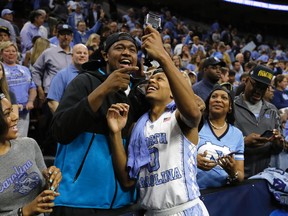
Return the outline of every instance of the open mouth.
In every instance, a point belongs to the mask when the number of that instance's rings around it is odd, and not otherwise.
[[[146,92],[146,93],[153,92],[157,90],[157,88],[153,86],[148,86]]]
[[[121,61],[120,62],[121,67],[130,67],[131,65],[131,61],[126,59],[125,59]]]

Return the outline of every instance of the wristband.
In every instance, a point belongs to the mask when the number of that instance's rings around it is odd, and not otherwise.
[[[232,176],[228,175],[227,180],[227,184],[230,184],[237,181],[238,179],[238,171],[235,171],[237,172],[233,175],[235,176]]]

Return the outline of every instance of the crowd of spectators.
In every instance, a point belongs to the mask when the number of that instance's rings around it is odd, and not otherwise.
[[[265,42],[265,35],[240,34],[236,26],[223,26],[215,20],[208,30],[192,24],[179,18],[166,8],[152,12],[158,14],[161,19],[161,30],[159,29],[164,48],[179,71],[185,75],[193,90],[206,104],[206,109],[199,127],[198,166],[198,182],[201,189],[239,182],[263,171],[270,166],[286,170],[288,165],[281,160],[288,160],[287,153],[288,131],[287,117],[288,113],[288,49],[281,44]],[[116,3],[111,0],[108,5],[104,2],[77,0],[73,1],[55,0],[22,1],[30,10],[17,14],[19,1],[1,1],[0,36],[0,59],[7,83],[0,82],[3,93],[19,111],[19,120],[20,136],[24,137],[29,136],[37,140],[44,155],[55,156],[57,140],[50,127],[54,113],[61,102],[61,98],[72,80],[82,71],[89,71],[91,66],[97,66],[99,73],[105,73],[101,68],[107,67],[106,62],[112,57],[107,55],[107,38],[115,32],[125,32],[134,39],[138,49],[146,44],[141,44],[145,26],[145,16],[149,11],[149,7],[133,8],[118,13]],[[144,50],[137,49],[137,65],[139,69],[130,74],[131,80],[149,80],[149,69],[159,67],[159,62],[151,60]],[[122,67],[130,66],[131,61],[124,58],[121,62]],[[271,131],[269,138],[262,135],[267,130]],[[74,93],[78,90],[73,86],[70,93]],[[108,68],[110,72],[118,68]]]

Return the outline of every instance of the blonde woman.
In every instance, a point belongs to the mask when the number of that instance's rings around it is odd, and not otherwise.
[[[17,59],[18,50],[15,44],[11,42],[2,42],[0,48],[0,53],[4,68],[9,88],[9,90],[15,94],[17,104],[23,108],[19,110],[19,134],[22,138],[28,135],[28,131],[30,118],[30,110],[34,108],[34,101],[37,94],[36,90],[36,86],[32,79],[30,70],[26,67],[18,64]]]
[[[0,92],[2,92],[8,100],[12,103],[13,111],[18,117],[19,113],[19,108],[17,103],[16,100],[15,94],[9,90],[9,89],[5,72],[4,67],[2,62],[0,60]],[[21,104],[20,107],[22,107]]]
[[[40,55],[43,51],[50,47],[50,41],[44,38],[40,37],[36,39],[34,45],[30,50],[26,52],[25,58],[23,62],[23,65],[27,67],[31,67],[36,61]]]
[[[99,49],[99,45],[101,40],[100,39],[100,35],[99,35],[95,33],[91,34],[86,43],[87,49],[88,47],[89,56],[97,50]]]

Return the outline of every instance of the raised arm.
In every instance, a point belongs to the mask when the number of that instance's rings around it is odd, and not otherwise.
[[[122,140],[121,132],[124,127],[125,127],[127,120],[128,116],[129,106],[128,104],[120,103],[116,104],[114,104],[108,109],[107,116],[106,115],[108,125],[110,130],[109,136],[111,152],[112,152],[112,157],[114,169],[117,177],[122,186],[126,187],[130,187],[135,185],[135,180],[129,178],[127,167],[127,154],[124,147]]]
[[[185,124],[191,128],[197,127],[200,121],[201,113],[196,102],[196,98],[191,87],[182,75],[178,68],[177,69],[172,60],[165,50],[161,38],[160,33],[149,25],[145,30],[145,36],[142,37],[142,48],[146,50],[149,56],[159,62],[165,73],[169,81],[169,83],[177,108],[181,114],[181,118]]]
[[[109,94],[114,93],[122,89],[126,90],[129,84],[130,80],[129,72],[137,70],[139,67],[129,67],[116,70],[110,74],[108,78],[103,83],[97,78],[90,78],[85,74],[80,74],[74,79],[71,82],[68,86],[54,115],[51,128],[58,142],[62,144],[67,144],[70,142],[83,132],[90,131],[95,127],[95,121],[98,121],[99,115],[98,111],[100,110],[106,113],[105,107],[107,106],[106,99]],[[78,125],[82,125],[81,129]],[[105,106],[102,105],[106,102]]]

